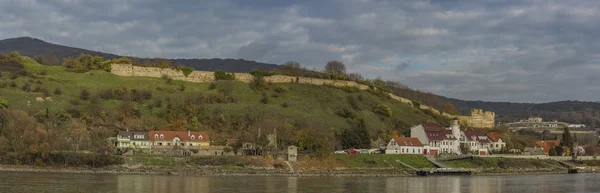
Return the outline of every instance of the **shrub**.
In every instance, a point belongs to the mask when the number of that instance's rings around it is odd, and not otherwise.
[[[232,150],[231,147],[227,147],[223,148],[223,150],[225,153],[229,153],[233,151]]]
[[[352,96],[350,94],[347,98],[347,100],[350,105],[354,110],[361,111],[361,107],[357,100]],[[361,96],[363,95],[358,95]]]
[[[81,90],[79,98],[82,100],[88,100],[90,96],[90,92],[86,89],[82,89],[84,90]]]
[[[194,70],[193,68],[182,66],[178,67],[178,69],[182,71],[185,77],[189,77],[187,76],[192,73]]]
[[[215,89],[216,87],[216,83],[215,82],[211,82],[209,85],[208,89],[211,90]]]
[[[47,71],[45,70],[43,70],[38,73],[43,76],[47,75]]]
[[[4,82],[1,82],[0,84],[0,88],[4,88],[8,86],[8,84]]]
[[[167,77],[166,83],[169,84],[173,84],[173,79],[169,77],[168,79]]]
[[[40,86],[36,86],[33,90],[33,92],[41,92],[42,91],[42,87]]]
[[[23,91],[27,92],[31,92],[31,87],[29,83],[25,83],[21,88]]]
[[[337,115],[343,118],[349,119],[353,119],[356,118],[356,115],[348,109],[346,108],[341,109],[340,111],[336,112]]]
[[[262,97],[260,101],[260,102],[264,104],[268,104],[269,100],[269,99],[266,93],[264,92],[263,91]]]
[[[8,101],[5,100],[0,98],[0,110],[8,108]]]
[[[186,88],[182,83],[179,88],[177,89],[181,92],[185,91]]]
[[[289,104],[286,102],[284,102],[280,105],[285,108],[289,107]]]
[[[235,74],[233,73],[227,73],[223,71],[216,71],[214,74],[215,81],[216,80],[235,80]]]
[[[412,103],[413,107],[417,108],[418,110],[420,107],[420,103],[417,101],[413,100]]]
[[[253,88],[255,90],[259,90],[267,88],[267,84],[265,80],[264,81],[264,77],[260,76],[254,76],[254,77],[251,83],[250,84],[251,88]]]
[[[273,98],[279,98],[280,94],[276,92],[271,95]]]
[[[70,99],[69,102],[71,105],[76,106],[80,105],[80,100],[76,99]]]
[[[41,93],[44,93],[42,94],[46,97],[52,96],[51,95],[48,89],[44,88],[42,88]]]
[[[15,81],[11,81],[10,86],[11,87],[15,88],[18,87],[17,83]]]
[[[275,74],[273,72],[269,72],[261,70],[253,70],[248,73],[252,74],[254,76],[260,76],[262,77],[267,76],[271,76]]]
[[[374,111],[375,113],[383,116],[390,117],[392,116],[392,112],[390,108],[386,105],[381,104],[376,107],[375,107]]]
[[[161,76],[161,78],[166,80],[166,79],[170,78],[168,75],[164,74]]]
[[[280,94],[286,92],[286,89],[281,87],[275,87],[274,90],[275,92]]]
[[[62,95],[62,89],[57,87],[54,91],[54,94],[57,95]]]
[[[87,54],[81,54],[78,58],[70,57],[63,59],[63,66],[65,66],[66,70],[70,72],[75,72],[80,73],[87,72],[91,70],[101,70],[110,71],[111,65],[110,67],[110,62],[105,62],[102,56],[95,56]]]

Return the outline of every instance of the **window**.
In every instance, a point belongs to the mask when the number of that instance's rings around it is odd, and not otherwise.
[[[203,136],[202,135],[198,135],[198,139],[201,140],[203,139]]]
[[[193,146],[193,144],[191,143],[189,143],[189,146]]]
[[[415,153],[415,149],[412,149],[412,153]]]
[[[162,146],[164,144],[162,143],[158,143],[159,146]]]
[[[160,138],[163,139],[164,137],[164,135],[162,134],[160,134]]]
[[[158,138],[159,137],[157,133],[156,135],[155,133],[154,138]]]
[[[195,138],[195,136],[193,135],[191,135],[191,139],[194,140]]]

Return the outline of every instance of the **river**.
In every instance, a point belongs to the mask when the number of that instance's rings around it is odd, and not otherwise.
[[[478,193],[489,193],[504,192],[508,193],[553,192],[600,192],[600,174],[575,174],[496,176],[459,176],[437,177],[254,177],[200,177],[178,176],[126,175],[80,174],[47,173],[0,172],[0,192],[21,193],[59,192],[68,193],[74,192],[97,193],[194,193],[217,192],[229,193],[242,192],[266,192],[305,193],[320,192],[334,193],[351,192],[378,192],[395,193],[400,192],[423,193],[457,193],[461,192]]]

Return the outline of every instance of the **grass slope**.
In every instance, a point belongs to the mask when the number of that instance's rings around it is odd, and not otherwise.
[[[389,99],[379,97],[364,91],[350,93],[341,89],[324,86],[291,83],[271,85],[271,87],[279,87],[285,90],[279,97],[270,97],[275,93],[272,89],[265,91],[252,90],[249,84],[235,81],[233,95],[237,101],[229,104],[208,104],[203,107],[210,109],[218,109],[225,117],[253,113],[284,120],[291,122],[309,120],[326,126],[331,129],[340,129],[350,127],[345,119],[335,113],[344,108],[352,109],[347,97],[351,96],[359,101],[361,110],[352,110],[357,117],[364,118],[372,134],[385,127],[390,127],[393,120],[402,122],[409,125],[425,122],[435,122],[434,118],[406,104]],[[61,66],[44,66],[27,57],[23,57],[23,62],[27,71],[36,75],[38,79],[22,76],[13,80],[6,76],[0,78],[0,84],[5,83],[9,85],[13,81],[19,85],[15,88],[8,86],[0,89],[0,98],[7,100],[11,109],[22,109],[34,113],[47,108],[52,111],[63,111],[68,108],[74,108],[68,101],[79,98],[81,90],[88,89],[94,96],[99,90],[113,88],[122,88],[152,91],[153,99],[144,103],[137,104],[142,112],[142,118],[153,118],[161,109],[146,108],[152,100],[185,96],[192,96],[200,94],[216,93],[218,89],[209,89],[209,83],[196,83],[173,80],[169,85],[166,80],[158,78],[117,76],[105,71],[92,71],[85,73],[74,73],[68,72]],[[49,90],[53,101],[38,102],[35,97],[42,97],[42,93],[26,92],[20,88],[28,81],[32,89],[38,86]],[[372,108],[366,104],[377,105],[381,104],[389,106],[392,111],[392,117],[385,117],[373,113]],[[116,107],[121,102],[116,100],[102,100],[102,106],[107,109]],[[264,104],[260,102],[263,92],[270,96],[268,104]],[[64,92],[59,96],[52,93],[58,87]],[[170,88],[172,91],[159,91],[157,87]],[[181,92],[177,90],[180,85],[185,86],[185,91]],[[80,106],[84,106],[90,102],[83,101]],[[39,79],[42,84],[34,83]],[[283,103],[288,105],[284,107]]]

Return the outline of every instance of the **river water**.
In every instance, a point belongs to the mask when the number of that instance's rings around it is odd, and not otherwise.
[[[600,174],[576,174],[497,176],[459,176],[437,177],[236,177],[200,177],[176,176],[124,175],[84,174],[36,173],[0,172],[0,192],[23,193],[61,192],[66,193],[75,192],[96,193],[194,193],[217,192],[229,193],[244,192],[273,192],[296,193],[304,192],[308,193],[317,192],[337,193],[348,192],[363,192],[392,193],[403,192],[426,193],[457,193],[461,192],[478,193],[489,193],[504,192],[508,193],[555,192],[600,192]]]

